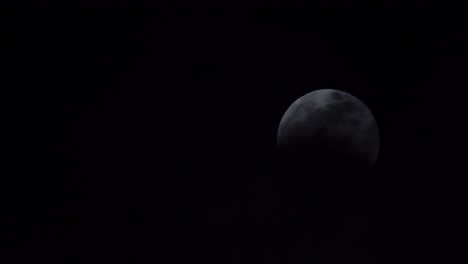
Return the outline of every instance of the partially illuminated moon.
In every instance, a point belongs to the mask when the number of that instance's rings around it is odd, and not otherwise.
[[[375,118],[367,106],[360,100],[348,93],[332,89],[323,89],[311,92],[299,98],[287,109],[280,122],[277,137],[277,144],[279,149],[284,152],[319,157],[323,160],[343,160],[366,165],[372,167],[377,159],[380,143],[379,130]]]

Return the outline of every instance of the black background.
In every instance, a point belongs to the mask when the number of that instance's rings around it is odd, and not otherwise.
[[[434,260],[445,263],[466,263],[467,227],[466,132],[465,89],[467,85],[467,57],[466,1],[256,1],[177,1],[176,2],[108,1],[72,1],[2,2],[1,41],[2,89],[5,93],[4,128],[8,135],[3,140],[14,145],[5,162],[14,168],[3,175],[2,191],[8,255],[16,263],[33,260],[54,263],[416,263]],[[277,127],[283,114],[292,102],[308,92],[325,88],[341,89],[361,99],[372,111],[379,125],[381,140],[379,157],[372,171],[358,172],[339,171],[332,175],[318,169],[314,161],[300,161],[292,167],[284,162],[275,149]]]

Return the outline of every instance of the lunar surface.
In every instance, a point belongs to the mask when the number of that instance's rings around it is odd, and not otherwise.
[[[299,154],[303,156],[312,156],[323,161],[339,160],[373,166],[378,156],[380,140],[378,127],[375,118],[367,106],[361,101],[348,93],[331,89],[324,89],[311,92],[297,99],[287,110],[283,116],[280,123],[277,136],[277,145],[282,152]]]

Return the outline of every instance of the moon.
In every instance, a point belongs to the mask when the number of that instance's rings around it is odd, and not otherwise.
[[[280,122],[277,135],[277,145],[279,150],[283,152],[317,157],[321,162],[342,161],[373,167],[377,159],[380,142],[379,131],[376,120],[370,110],[362,101],[350,94],[342,91],[331,89],[321,89],[309,93],[296,100],[285,112]]]

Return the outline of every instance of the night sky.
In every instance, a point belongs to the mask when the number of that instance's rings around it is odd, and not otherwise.
[[[15,259],[7,263],[150,263],[219,264],[374,263],[467,263],[468,229],[468,209],[466,88],[468,84],[467,2],[375,1],[175,1],[156,3],[137,1],[38,1],[32,4],[4,0],[0,5],[0,54],[1,86],[5,92],[4,128],[13,147],[6,162],[15,168],[2,175],[2,206],[6,225],[7,256]],[[367,105],[377,120],[381,142],[379,156],[373,170],[358,171],[337,167],[326,171],[313,160],[286,161],[276,150],[276,133],[282,115],[297,98],[316,89],[338,89],[354,95]]]

